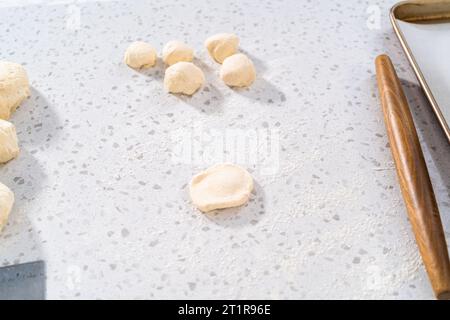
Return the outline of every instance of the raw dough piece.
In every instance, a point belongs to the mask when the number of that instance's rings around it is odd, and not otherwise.
[[[190,196],[195,206],[201,211],[206,212],[217,209],[233,207],[239,206],[247,202],[253,189],[253,179],[249,173],[244,169],[234,164],[226,163],[213,166],[193,177],[190,184]]]
[[[205,78],[202,70],[190,62],[178,62],[166,69],[165,74],[164,81],[164,85],[167,91],[173,93],[182,93],[187,95],[191,95],[199,89],[203,85]]]
[[[194,53],[193,49],[184,43],[179,41],[170,41],[165,45],[163,49],[162,56],[164,63],[171,65],[181,61],[189,62],[193,61]]]
[[[0,61],[0,119],[6,120],[10,118],[11,114],[15,111],[22,101],[30,95],[29,83],[27,74],[24,68],[20,64],[4,61]]]
[[[0,119],[0,163],[5,163],[16,157],[19,153],[18,140],[17,138],[15,126],[11,123],[7,121]]]
[[[12,191],[6,186],[1,183],[0,184],[0,233],[6,224],[10,213],[14,203],[14,195]]]
[[[236,53],[238,49],[239,43],[239,38],[235,34],[227,33],[221,33],[212,36],[205,41],[205,46],[207,49],[209,54],[216,62],[221,63],[228,57]]]
[[[245,87],[251,85],[255,79],[256,75],[255,69],[252,61],[244,54],[239,53],[229,57],[225,59],[221,67],[220,72],[220,77],[226,84],[230,86],[241,87]]]
[[[125,53],[124,60],[127,65],[133,68],[139,69],[140,68],[148,68],[154,66],[156,62],[157,56],[156,50],[149,44],[141,41],[137,41],[132,43],[127,49]]]

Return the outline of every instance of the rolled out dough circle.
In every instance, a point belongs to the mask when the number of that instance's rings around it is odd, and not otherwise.
[[[244,204],[248,201],[254,186],[253,179],[248,171],[239,166],[229,163],[215,165],[200,173],[193,177],[190,184],[190,195],[193,202],[196,207],[203,212],[213,211],[212,210],[239,206]]]

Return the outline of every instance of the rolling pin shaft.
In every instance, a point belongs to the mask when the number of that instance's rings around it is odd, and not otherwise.
[[[376,66],[377,78],[387,132],[403,197],[421,255],[435,294],[438,299],[450,299],[450,264],[447,246],[438,208],[426,165],[413,120],[407,101],[392,63],[388,56],[382,55],[377,57],[375,62]]]

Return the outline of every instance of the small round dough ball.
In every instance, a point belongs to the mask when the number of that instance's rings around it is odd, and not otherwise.
[[[254,81],[256,77],[256,72],[252,61],[244,54],[239,53],[226,58],[221,67],[220,72],[220,77],[228,86],[239,87],[246,87],[251,85]]]
[[[236,53],[238,49],[239,43],[239,38],[235,34],[227,33],[221,33],[212,36],[205,41],[205,46],[209,54],[216,62],[221,63],[228,57]]]
[[[5,163],[16,157],[19,153],[19,149],[15,126],[11,123],[7,121],[0,119],[0,163]]]
[[[172,65],[178,62],[184,61],[189,62],[193,61],[194,53],[193,49],[184,43],[180,41],[169,41],[164,47],[162,53],[162,58],[164,62],[168,65]]]
[[[207,212],[212,210],[239,206],[244,204],[248,201],[254,186],[253,179],[248,171],[241,167],[230,163],[218,164],[209,168],[193,177],[190,183],[190,195],[194,205],[203,212]]]
[[[141,41],[137,41],[132,43],[127,49],[125,53],[124,60],[127,65],[131,67],[136,69],[143,68],[148,68],[154,66],[156,62],[157,58],[157,54],[155,49],[149,44]]]
[[[6,186],[1,183],[0,184],[0,233],[8,221],[8,218],[14,203],[14,195],[12,191]]]
[[[201,69],[190,62],[178,62],[166,69],[165,73],[164,82],[164,86],[168,92],[175,93],[180,93],[188,95],[192,95],[194,93],[203,85],[205,81],[205,77]]]
[[[0,61],[0,119],[8,120],[13,112],[15,111],[22,101],[30,95],[30,91],[28,77],[26,71],[20,64],[4,61]]]

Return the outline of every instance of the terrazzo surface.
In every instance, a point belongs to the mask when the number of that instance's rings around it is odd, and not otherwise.
[[[255,299],[364,299],[432,299],[433,295],[417,251],[396,178],[379,103],[374,71],[374,57],[387,52],[394,62],[408,95],[439,203],[447,239],[450,235],[450,147],[420,90],[387,18],[391,1],[172,1],[141,1],[17,2],[0,2],[0,58],[25,64],[31,81],[32,95],[10,119],[16,126],[21,145],[20,157],[0,167],[0,180],[14,191],[17,199],[8,224],[0,237],[0,266],[43,260],[46,266],[46,297],[50,299],[145,299],[150,298]],[[196,62],[206,74],[206,86],[192,98],[170,95],[163,91],[164,67],[160,61],[154,69],[134,71],[121,62],[127,44],[138,39],[152,43],[160,53],[163,44],[172,39],[181,39],[196,48]],[[237,162],[251,171],[257,185],[248,205],[203,215],[190,204],[187,184],[193,174],[223,160]],[[259,76],[250,89],[232,90],[218,79],[219,66],[206,55],[202,42],[211,34],[232,31],[241,37],[241,49],[253,59]],[[249,137],[244,148],[223,146],[218,141],[234,141],[230,136]],[[367,22],[373,13],[380,14],[379,26]]]

